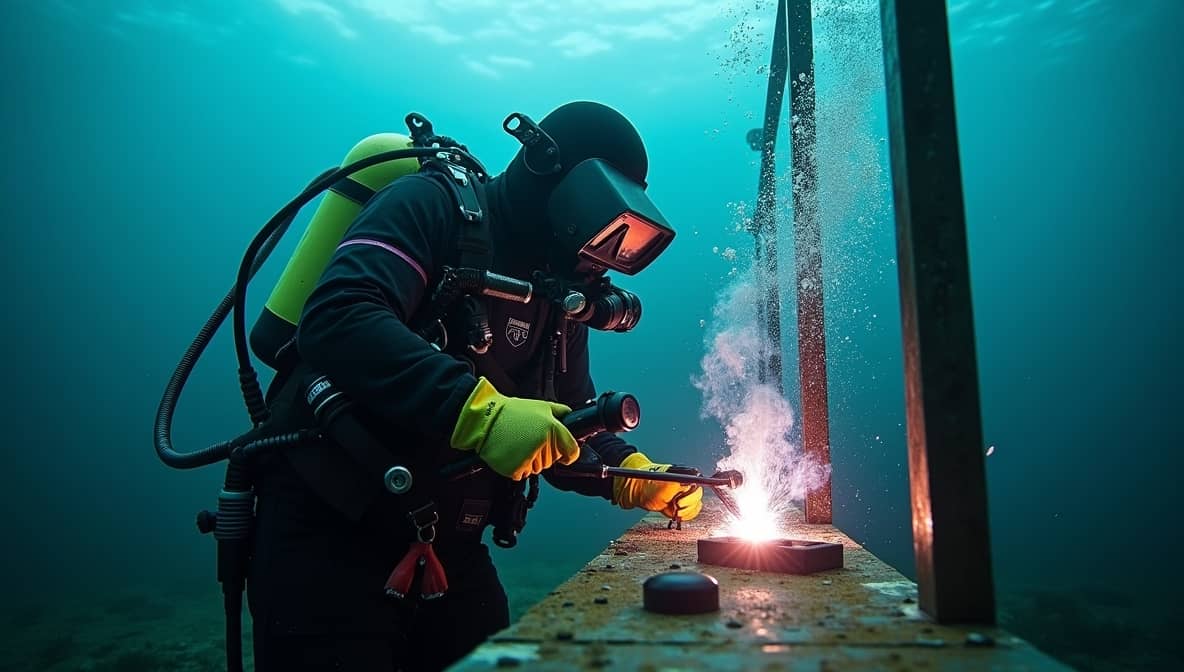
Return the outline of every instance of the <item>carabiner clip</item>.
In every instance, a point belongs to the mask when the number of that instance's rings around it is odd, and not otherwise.
[[[407,514],[412,525],[416,530],[416,535],[419,542],[426,544],[430,544],[435,540],[436,534],[435,524],[440,520],[438,514],[433,503],[429,503]]]

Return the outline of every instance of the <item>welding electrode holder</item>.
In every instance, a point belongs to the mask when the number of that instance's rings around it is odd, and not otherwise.
[[[712,488],[728,512],[738,517],[738,512],[733,499],[722,489],[739,487],[744,480],[741,472],[733,470],[721,471],[707,477],[693,467],[675,466],[664,472],[611,467],[600,462],[594,451],[582,451],[580,459],[570,465],[558,465],[551,468],[554,472],[568,477],[607,478],[619,477],[671,482]],[[576,440],[581,443],[602,432],[626,432],[635,429],[640,424],[640,406],[636,398],[626,393],[608,391],[565,416],[562,421]],[[439,475],[453,481],[481,471],[485,465],[479,456],[474,455],[442,468]],[[671,524],[679,527],[682,522],[676,519]]]

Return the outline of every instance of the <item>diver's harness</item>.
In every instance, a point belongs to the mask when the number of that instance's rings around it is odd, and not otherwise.
[[[154,427],[154,443],[158,457],[170,468],[190,469],[228,460],[216,513],[202,510],[197,517],[198,530],[217,539],[217,574],[225,601],[227,666],[231,672],[242,671],[241,611],[250,554],[255,498],[251,469],[263,455],[282,450],[323,444],[326,439],[343,448],[371,477],[380,473],[385,490],[400,500],[415,538],[407,555],[395,568],[386,584],[387,593],[400,597],[407,595],[418,568],[422,568],[421,597],[428,599],[441,596],[447,588],[446,579],[431,547],[439,517],[433,502],[417,493],[412,471],[349,412],[351,402],[324,376],[301,370],[295,348],[289,343],[268,395],[264,395],[250,358],[245,329],[245,289],[303,207],[327,189],[363,204],[374,192],[347,178],[358,171],[388,161],[415,157],[448,185],[465,223],[460,240],[460,267],[446,267],[430,301],[431,321],[416,331],[441,352],[449,348],[450,332],[460,323],[472,366],[495,383],[513,389],[506,376],[486,354],[493,338],[480,296],[524,303],[542,297],[561,309],[550,313],[550,346],[542,349],[542,397],[553,400],[555,367],[566,371],[567,322],[574,319],[601,330],[628,331],[640,320],[641,305],[636,295],[612,286],[606,278],[587,288],[537,274],[529,282],[491,273],[490,239],[482,192],[476,183],[488,179],[484,168],[459,142],[434,134],[429,121],[414,112],[405,118],[413,141],[410,148],[381,152],[323,173],[270,219],[252,240],[240,264],[235,283],[187,349],[163,392]],[[180,395],[199,358],[227,317],[232,316],[240,385],[253,427],[239,437],[190,452],[174,450],[170,429]],[[537,476],[511,487],[494,526],[493,540],[500,546],[512,547],[538,494]],[[534,163],[559,167],[555,142],[527,116],[514,113],[502,125],[523,144]],[[287,403],[306,403],[316,421],[314,427],[277,433],[272,426],[272,410]],[[480,466],[447,475],[462,479]],[[291,385],[299,385],[300,400],[289,394]]]

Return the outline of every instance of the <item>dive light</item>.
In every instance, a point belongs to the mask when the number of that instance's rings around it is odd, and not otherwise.
[[[627,332],[636,327],[641,318],[642,307],[640,299],[636,294],[609,284],[599,296],[589,299],[586,293],[573,289],[562,299],[562,306],[570,319],[585,323],[588,327],[602,331]]]
[[[576,440],[582,442],[602,432],[626,432],[634,429],[640,424],[640,405],[632,394],[608,391],[602,394],[587,406],[574,410],[561,420]]]

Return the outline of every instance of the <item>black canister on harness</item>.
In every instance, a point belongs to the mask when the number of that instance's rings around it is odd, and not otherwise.
[[[534,505],[537,500],[539,492],[538,475],[533,475],[526,481],[506,481],[507,487],[501,499],[494,507],[492,539],[497,546],[508,549],[516,546],[519,533],[524,529],[528,512]]]

